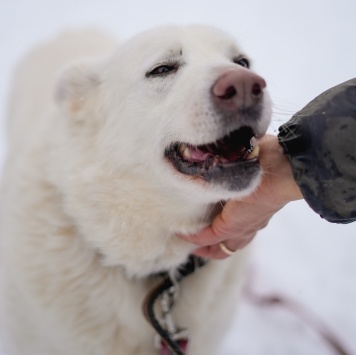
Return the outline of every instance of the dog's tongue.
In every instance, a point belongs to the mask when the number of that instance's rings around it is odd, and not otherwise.
[[[188,156],[189,156],[189,160],[194,161],[205,161],[209,156],[213,156],[215,155],[206,150],[204,151],[200,149],[197,147],[191,146],[187,146],[187,148],[185,149],[189,149],[189,155],[186,153],[188,153],[187,150],[185,150],[185,155]]]
[[[216,143],[198,146],[193,146],[189,144],[184,144],[180,146],[180,154],[185,160],[193,162],[199,162],[206,161],[210,157],[218,157],[222,162],[235,161],[246,158],[249,154],[251,134],[249,128],[243,128],[238,131],[217,141]]]

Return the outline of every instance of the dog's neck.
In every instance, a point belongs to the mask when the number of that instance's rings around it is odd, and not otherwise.
[[[157,191],[151,190],[142,184],[134,184],[135,189],[132,188],[132,176],[125,180],[121,175],[120,179],[109,179],[112,181],[104,181],[105,177],[84,183],[81,178],[76,182],[74,176],[71,180],[69,192],[60,203],[76,225],[81,236],[86,243],[100,252],[104,264],[110,266],[123,266],[129,276],[136,276],[140,277],[172,268],[184,262],[194,248],[192,244],[185,242],[175,235],[194,233],[205,226],[216,212],[216,206],[199,203],[194,203],[183,196],[179,199],[173,198],[169,194],[157,196]],[[105,185],[105,190],[101,187]]]

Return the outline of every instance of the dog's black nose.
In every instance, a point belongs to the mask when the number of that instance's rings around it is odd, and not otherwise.
[[[257,104],[261,100],[266,83],[264,79],[251,71],[241,67],[227,72],[220,76],[213,86],[212,91],[214,101],[217,106],[228,111],[236,111],[240,109],[244,109],[249,108]]]

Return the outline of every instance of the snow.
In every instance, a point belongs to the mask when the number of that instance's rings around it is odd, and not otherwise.
[[[215,25],[229,32],[238,38],[240,43],[255,60],[255,68],[266,78],[275,106],[275,113],[270,131],[275,132],[282,123],[309,101],[327,88],[356,76],[356,24],[355,20],[356,4],[353,0],[300,0],[296,2],[277,0],[251,0],[247,1],[225,0],[216,1],[200,0],[183,0],[172,2],[153,0],[146,2],[134,0],[125,3],[121,0],[27,0],[0,1],[0,134],[4,131],[7,99],[12,71],[16,63],[27,50],[42,40],[49,38],[63,29],[93,25],[104,28],[120,37],[125,38],[144,29],[167,23],[205,23]],[[324,221],[309,209],[304,201],[292,203],[278,213],[254,241],[254,249],[251,261],[252,276],[249,280],[250,287],[258,294],[264,295],[277,294],[294,301],[313,314],[333,332],[349,350],[350,354],[356,354],[356,224],[334,225]],[[327,346],[318,333],[286,308],[276,306],[262,307],[253,303],[249,297],[245,297],[221,351],[223,355],[241,354],[246,355],[329,355],[336,354]],[[5,155],[5,137],[0,135],[0,165]]]

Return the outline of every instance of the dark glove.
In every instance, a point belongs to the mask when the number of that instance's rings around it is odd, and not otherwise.
[[[330,89],[318,96],[300,111],[295,114],[288,122],[280,127],[278,136],[279,142],[290,162],[295,180],[299,186],[305,199],[312,209],[330,222],[339,223],[348,223],[356,220],[356,78],[355,78]]]

